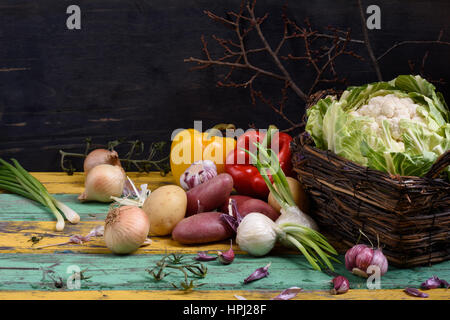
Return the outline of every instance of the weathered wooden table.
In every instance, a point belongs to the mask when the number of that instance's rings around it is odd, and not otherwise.
[[[0,194],[0,299],[193,299],[213,300],[218,299],[236,300],[235,294],[250,299],[270,299],[286,288],[296,286],[305,289],[294,299],[417,299],[404,294],[403,289],[408,286],[419,288],[421,282],[435,274],[450,282],[450,261],[432,266],[403,270],[392,268],[381,280],[381,290],[368,290],[365,280],[352,275],[345,268],[343,264],[337,266],[336,272],[349,278],[352,290],[342,295],[329,295],[331,275],[311,269],[303,256],[278,248],[268,256],[256,258],[247,255],[235,246],[236,258],[231,265],[225,266],[216,261],[206,263],[208,270],[207,276],[199,281],[205,285],[187,293],[174,289],[170,283],[179,283],[184,277],[174,273],[157,282],[144,270],[154,265],[166,253],[179,252],[194,257],[199,250],[228,250],[229,242],[218,243],[199,246],[183,246],[166,237],[152,237],[152,244],[141,248],[133,255],[117,256],[110,253],[100,237],[80,245],[72,244],[48,247],[37,250],[33,247],[66,242],[74,234],[86,235],[94,227],[102,224],[110,205],[96,203],[80,204],[76,196],[83,191],[84,177],[80,172],[68,177],[65,173],[33,173],[57,198],[65,202],[81,215],[81,223],[74,225],[67,223],[64,232],[56,232],[53,215],[37,204],[13,194]],[[156,173],[147,174],[131,173],[130,176],[137,185],[147,183],[152,190],[161,185],[172,183],[172,176],[163,177]],[[244,285],[243,280],[257,268],[271,262],[269,277]],[[83,275],[88,279],[82,279],[79,288],[69,289],[64,283],[74,270],[84,270]],[[449,299],[450,293],[447,289],[428,290],[429,299]],[[33,236],[44,236],[35,246],[30,240]],[[56,280],[63,279],[63,288],[57,288],[51,277]]]

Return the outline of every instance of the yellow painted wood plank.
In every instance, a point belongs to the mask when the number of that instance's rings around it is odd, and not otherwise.
[[[63,172],[32,172],[31,174],[44,184],[44,185],[50,193],[81,194],[84,189],[84,180],[85,178],[84,173],[78,172],[70,176]],[[150,189],[153,190],[162,185],[174,183],[173,177],[170,173],[165,176],[161,176],[159,172],[142,173],[136,172],[128,172],[127,174],[137,186],[144,184],[148,184]],[[1,189],[0,193],[2,193]]]
[[[167,291],[120,291],[106,290],[104,291],[17,291],[0,291],[0,300],[103,300],[233,300],[237,301],[235,295],[242,296],[249,300],[268,300],[277,295],[280,291],[245,291],[247,290],[202,291],[198,290],[187,293],[173,290]],[[293,300],[449,300],[450,296],[448,289],[440,289],[428,290],[429,298],[420,298],[412,297],[404,293],[402,289],[388,290],[373,290],[361,289],[359,290],[350,290],[346,294],[338,295],[332,295],[326,291],[307,291],[299,293]]]
[[[77,244],[70,244],[59,246],[55,246],[39,249],[32,249],[43,245],[63,243],[68,241],[70,236],[75,234],[86,235],[95,227],[102,224],[102,221],[97,221],[81,222],[75,225],[67,223],[63,232],[58,232],[54,231],[55,223],[50,221],[41,221],[37,222],[27,221],[7,221],[5,222],[0,222],[0,253],[51,253],[58,251],[70,250],[74,252],[87,253],[95,253],[99,254],[110,253],[105,244],[102,237],[91,238],[92,240],[81,245]],[[206,251],[229,250],[230,242],[226,241],[219,243],[211,243],[203,245],[188,246],[180,244],[169,237],[152,237],[152,244],[141,248],[135,253],[140,254],[162,254],[174,252],[191,253],[195,254],[199,251]],[[45,236],[40,242],[33,246],[30,240],[31,236]],[[236,253],[244,253],[234,244],[234,249]]]

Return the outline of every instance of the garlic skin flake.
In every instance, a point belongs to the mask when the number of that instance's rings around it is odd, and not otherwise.
[[[199,160],[192,163],[180,177],[180,184],[183,189],[187,191],[217,176],[217,168],[214,162],[210,160]]]

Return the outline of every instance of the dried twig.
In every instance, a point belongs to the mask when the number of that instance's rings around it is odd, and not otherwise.
[[[201,38],[202,48],[205,58],[198,58],[190,57],[183,61],[197,63],[193,70],[203,69],[213,66],[220,66],[230,68],[229,72],[221,79],[217,81],[217,85],[222,87],[249,88],[251,100],[255,106],[258,99],[267,105],[291,126],[283,131],[291,131],[304,126],[304,121],[292,121],[285,112],[285,108],[290,90],[305,103],[309,103],[311,94],[315,92],[320,83],[344,83],[345,79],[338,76],[335,67],[335,60],[342,55],[349,55],[359,59],[363,58],[347,48],[350,42],[360,43],[364,41],[350,38],[350,30],[343,30],[328,28],[329,34],[313,30],[308,20],[305,21],[306,27],[301,27],[294,21],[288,18],[285,5],[282,15],[284,27],[283,35],[276,46],[271,46],[267,40],[262,29],[262,24],[269,18],[267,13],[261,17],[256,16],[255,11],[256,1],[243,0],[238,12],[228,12],[227,18],[221,17],[209,11],[204,11],[207,16],[213,20],[221,23],[234,31],[235,39],[224,39],[212,34],[212,38],[223,50],[223,55],[217,58],[213,57],[208,48],[208,44],[203,34]],[[306,66],[314,69],[315,73],[310,86],[304,90],[298,86],[282,61],[291,62],[305,62]],[[283,81],[284,85],[281,89],[281,98],[277,104],[263,95],[262,91],[256,89],[255,81],[263,76]],[[281,52],[286,42],[294,39],[299,39],[305,44],[305,52],[303,56],[296,56],[289,53],[282,56]],[[252,59],[254,55],[260,53],[265,53],[278,71],[269,71],[258,66]],[[261,43],[261,47],[249,48],[245,45],[245,38],[252,32],[257,36]],[[237,82],[232,79],[233,73],[237,70],[243,70],[251,73],[247,80]]]
[[[98,148],[105,148],[112,150],[116,147],[122,144],[129,144],[130,147],[124,158],[119,159],[125,170],[136,169],[140,172],[149,172],[152,170],[156,170],[160,171],[161,175],[164,175],[170,171],[169,160],[169,155],[159,159],[155,159],[157,155],[161,154],[165,146],[166,142],[160,142],[152,143],[147,154],[144,159],[135,159],[136,156],[141,156],[145,150],[144,143],[139,140],[132,141],[116,140],[108,142],[107,145],[94,145],[89,137],[86,141],[85,153],[73,153],[59,150],[61,157],[60,162],[62,170],[70,175],[72,175],[76,170],[71,161],[70,158],[79,158],[84,159],[91,150]]]
[[[361,0],[357,1],[364,40],[354,39],[350,36],[350,29],[344,30],[329,27],[324,31],[320,32],[312,27],[307,18],[302,26],[288,17],[286,5],[283,9],[282,13],[283,27],[283,33],[276,45],[270,45],[263,31],[263,25],[268,19],[267,13],[259,17],[255,14],[256,0],[242,0],[238,11],[229,11],[224,18],[206,10],[203,12],[211,19],[222,24],[234,32],[234,39],[225,39],[214,35],[210,36],[223,51],[222,56],[214,57],[208,47],[208,43],[205,36],[201,35],[203,58],[190,57],[183,61],[198,64],[190,70],[205,69],[214,66],[224,67],[230,69],[223,77],[217,81],[217,86],[236,88],[248,88],[252,104],[256,105],[258,100],[270,107],[277,115],[287,123],[289,127],[282,131],[291,131],[301,128],[305,125],[304,119],[293,118],[286,114],[287,101],[291,92],[308,106],[319,98],[329,94],[335,94],[340,91],[335,88],[340,84],[346,84],[347,79],[339,75],[336,65],[338,58],[342,56],[350,56],[359,60],[365,59],[349,47],[353,45],[365,45],[378,80],[383,81],[379,61],[397,47],[409,44],[431,44],[450,45],[450,43],[442,40],[442,32],[437,40],[425,41],[402,41],[395,44],[376,58],[369,37],[363,8]],[[279,80],[284,84],[280,88],[280,97],[276,103],[257,88],[257,82],[264,77]],[[312,71],[312,77],[307,85],[301,87],[295,83],[293,74],[289,70],[287,63],[300,63]],[[302,54],[295,55],[287,51],[285,43],[296,40],[300,42],[303,48]],[[253,48],[248,47],[246,39],[252,35],[260,40],[260,45]],[[420,74],[424,74],[424,66],[429,54],[428,50],[423,58]],[[248,76],[243,81],[241,73],[237,76],[238,80],[234,80],[236,71],[247,72]],[[267,62],[267,57],[274,67],[269,69],[261,66],[263,62]],[[324,85],[329,88],[324,90]]]
[[[433,44],[437,44],[441,45],[450,46],[450,42],[446,41],[438,40],[409,40],[405,41],[397,42],[380,55],[377,58],[378,61],[385,57],[387,55],[393,50],[401,46],[411,44],[423,44],[427,45]]]
[[[414,74],[418,73],[420,75],[424,78],[433,83],[444,84],[445,84],[445,80],[441,78],[437,80],[426,74],[425,69],[425,65],[431,51],[427,50],[426,50],[423,57],[422,57],[420,66],[417,71],[416,68],[416,64],[413,60],[408,60],[408,63],[410,70],[411,73]],[[433,43],[439,43],[441,44],[446,43],[441,41],[441,40],[443,36],[443,30],[440,30],[439,34],[436,41]]]
[[[364,38],[364,42],[366,46],[367,50],[377,76],[378,81],[383,81],[381,71],[379,66],[378,61],[375,56],[370,42],[366,25],[366,22],[363,9],[361,0],[357,0],[360,13],[361,22],[362,30]]]

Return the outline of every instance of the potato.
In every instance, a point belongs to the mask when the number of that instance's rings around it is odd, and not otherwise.
[[[197,244],[221,241],[229,238],[233,236],[234,232],[221,217],[222,213],[218,212],[203,212],[185,218],[175,227],[172,233],[172,238],[176,241],[183,244]]]
[[[248,200],[254,199],[252,197],[243,195],[231,195],[218,209],[218,211],[223,213],[227,213],[229,212],[228,208],[229,204],[229,200],[232,199],[236,201],[236,205],[239,211],[240,206]]]
[[[273,221],[277,220],[280,215],[278,211],[277,211],[270,205],[262,200],[258,199],[250,199],[241,204],[238,208],[239,212],[242,217],[244,217],[248,214],[253,212],[257,212],[262,214],[268,217]]]
[[[167,185],[158,188],[152,192],[150,194],[144,203],[142,208],[148,215],[150,222],[150,234],[162,236],[163,235],[169,235],[177,224],[179,222],[185,217],[187,205],[187,199],[186,192],[180,187],[176,185]]]
[[[187,191],[187,205],[186,216],[190,216],[202,212],[208,212],[218,208],[229,198],[233,188],[233,180],[232,176],[226,173],[223,173]]]
[[[299,208],[305,213],[308,213],[309,209],[309,200],[307,195],[299,181],[291,177],[287,177],[287,181],[289,185],[294,201]],[[278,213],[282,209],[276,200],[270,192],[268,198],[268,202]]]

